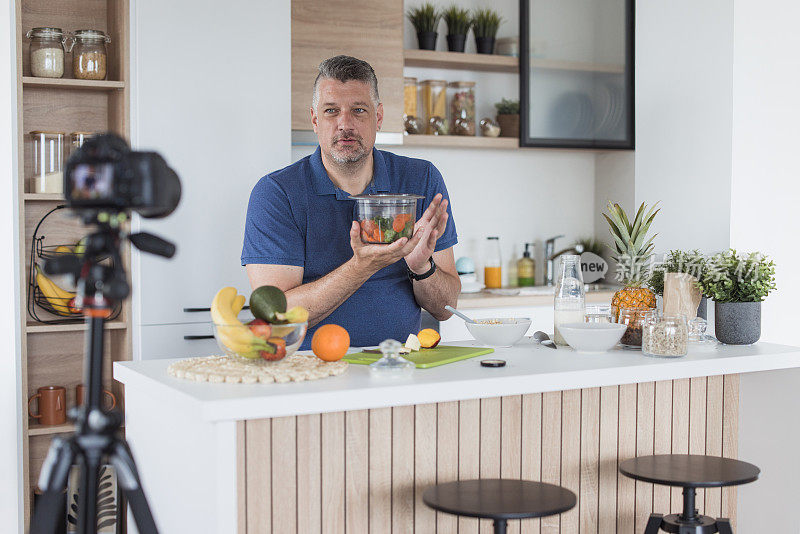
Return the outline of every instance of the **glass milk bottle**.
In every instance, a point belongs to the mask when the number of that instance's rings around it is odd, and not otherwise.
[[[568,345],[559,330],[559,325],[570,323],[584,323],[585,311],[585,288],[583,282],[579,255],[561,255],[561,267],[555,291],[554,308],[554,342],[558,345]]]
[[[487,243],[486,258],[484,270],[484,283],[487,288],[501,288],[502,284],[502,257],[500,247],[499,237],[487,237]]]

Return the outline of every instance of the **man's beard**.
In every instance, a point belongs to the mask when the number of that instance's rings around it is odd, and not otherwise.
[[[364,149],[362,137],[356,134],[346,132],[335,136],[334,135],[331,146],[331,158],[337,163],[343,165],[357,163],[367,156],[367,151]],[[357,146],[351,147],[356,150],[345,156],[341,156],[336,153],[336,143],[341,140],[354,140],[357,142]]]

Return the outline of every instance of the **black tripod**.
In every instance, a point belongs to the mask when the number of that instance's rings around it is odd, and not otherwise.
[[[82,534],[97,533],[97,513],[98,479],[104,460],[115,466],[119,486],[130,507],[139,531],[143,534],[157,534],[157,529],[139,479],[138,471],[126,441],[118,436],[122,419],[117,411],[104,412],[101,407],[102,389],[104,324],[115,302],[121,302],[131,293],[120,258],[121,224],[127,219],[124,214],[92,214],[88,221],[99,225],[99,230],[87,236],[85,250],[82,256],[70,255],[47,261],[44,270],[51,274],[73,274],[79,282],[79,306],[83,311],[88,325],[86,341],[85,380],[87,387],[87,399],[82,407],[71,410],[70,415],[76,422],[76,432],[68,438],[55,437],[43,465],[38,484],[43,494],[36,508],[31,527],[31,534],[50,534],[56,532],[58,522],[65,520],[61,497],[66,488],[71,467],[77,461],[81,473],[79,487],[77,533]],[[150,234],[140,233],[126,236],[140,250],[170,258],[175,252],[174,245]],[[109,257],[112,262],[100,263]]]

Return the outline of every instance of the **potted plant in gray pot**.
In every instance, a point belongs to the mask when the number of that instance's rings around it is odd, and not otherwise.
[[[497,121],[501,130],[500,137],[519,137],[520,105],[519,100],[511,100],[504,98],[498,103],[494,103],[497,110]]]
[[[653,266],[647,284],[653,291],[657,295],[663,297],[664,293],[665,273],[682,273],[693,276],[701,290],[700,281],[705,270],[707,262],[706,257],[697,249],[690,251],[672,250],[666,253],[662,261]],[[697,316],[707,320],[707,296],[703,294],[697,312]]]
[[[715,335],[720,342],[734,345],[753,344],[759,340],[761,329],[761,302],[776,288],[774,263],[765,256],[759,253],[742,254],[731,249],[711,257],[701,280],[702,292],[715,301]]]
[[[459,7],[455,4],[453,4],[442,12],[442,16],[447,26],[447,36],[448,50],[452,52],[464,52],[467,35],[471,26],[471,19],[469,10]]]
[[[426,2],[416,7],[410,8],[406,14],[414,27],[418,38],[419,49],[426,50],[435,50],[436,46],[436,41],[438,36],[437,29],[441,18],[441,14],[432,3]]]
[[[483,54],[494,54],[495,38],[500,25],[503,19],[497,12],[489,8],[475,9],[472,15],[472,27],[475,35],[477,52]]]

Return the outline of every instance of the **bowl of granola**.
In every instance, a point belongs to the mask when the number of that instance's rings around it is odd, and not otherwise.
[[[522,339],[530,327],[532,322],[530,318],[487,318],[483,319],[476,319],[475,323],[464,322],[470,334],[479,342],[492,347],[510,347]]]

